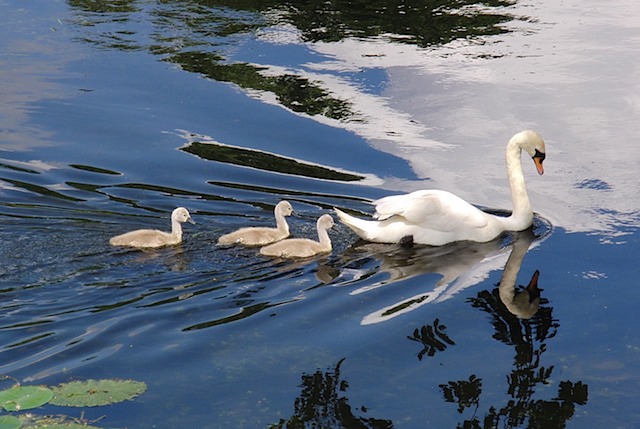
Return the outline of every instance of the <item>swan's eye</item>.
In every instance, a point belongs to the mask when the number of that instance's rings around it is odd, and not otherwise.
[[[545,153],[541,152],[537,149],[536,148],[533,158],[539,158],[541,162],[542,161],[544,160],[546,156]]]

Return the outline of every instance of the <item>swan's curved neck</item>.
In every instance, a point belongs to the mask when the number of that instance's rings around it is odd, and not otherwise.
[[[500,299],[510,313],[520,318],[528,318],[534,315],[538,311],[539,300],[533,303],[530,299],[529,286],[526,291],[520,292],[526,299],[525,303],[516,295],[516,286],[517,276],[521,267],[525,255],[534,239],[532,231],[526,231],[521,236],[516,238],[509,256],[504,268],[499,285],[499,295]]]
[[[521,155],[522,149],[518,142],[510,141],[507,147],[506,158],[507,173],[512,196],[513,212],[508,218],[503,218],[509,230],[519,231],[528,228],[531,224],[533,217],[532,209],[526,189],[525,181],[521,164]]]
[[[318,226],[317,230],[318,234],[319,242],[323,249],[331,250],[332,249],[332,245],[329,237],[327,229]]]
[[[285,216],[276,210],[275,213],[276,222],[277,228],[279,231],[284,232],[288,234],[289,231],[289,227],[286,221]]]
[[[518,274],[522,264],[524,257],[528,250],[533,238],[525,237],[515,241],[510,254],[504,268],[499,285],[499,296],[508,308],[512,305],[516,290],[515,289]]]

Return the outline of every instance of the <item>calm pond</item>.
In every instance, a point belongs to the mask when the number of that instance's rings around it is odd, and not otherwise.
[[[109,378],[143,380],[149,389],[134,399],[107,407],[67,409],[49,404],[28,411],[35,415],[64,414],[106,428],[639,428],[640,353],[638,299],[640,123],[640,3],[635,0],[449,1],[120,1],[57,0],[34,2],[0,1],[0,358],[1,390],[16,384],[53,386],[66,381]],[[547,149],[544,176],[523,156],[524,175],[536,217],[533,229],[482,244],[458,243],[440,247],[384,245],[363,242],[342,223],[329,232],[334,250],[328,255],[295,262],[266,258],[253,248],[215,246],[218,236],[246,225],[272,226],[274,205],[288,199],[297,214],[288,218],[293,236],[315,238],[315,219],[336,207],[363,218],[373,213],[372,199],[427,188],[445,189],[491,211],[512,209],[503,158],[507,140],[522,129],[535,129],[545,138]],[[136,228],[169,229],[172,209],[186,206],[197,224],[186,224],[183,244],[145,252],[111,247],[108,238]],[[537,281],[540,298],[525,297],[522,287]]]

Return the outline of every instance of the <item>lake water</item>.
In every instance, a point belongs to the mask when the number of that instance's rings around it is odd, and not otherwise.
[[[0,372],[23,384],[47,384],[92,378],[130,378],[146,382],[149,390],[135,400],[103,408],[70,410],[47,405],[32,413],[82,415],[101,427],[294,428],[631,428],[640,425],[636,394],[640,386],[640,349],[637,308],[640,207],[639,187],[640,76],[640,3],[634,0],[596,1],[443,2],[133,1],[22,1],[0,1]],[[507,211],[511,206],[503,164],[504,146],[511,135],[527,127],[542,133],[548,146],[543,177],[524,160],[529,195],[537,215],[532,230],[480,244],[460,243],[436,248],[365,244],[342,224],[331,231],[332,254],[303,261],[284,261],[261,257],[255,249],[216,247],[217,237],[243,225],[273,225],[273,206],[286,198],[298,214],[288,219],[294,236],[315,237],[315,220],[335,206],[364,217],[372,213],[372,198],[424,188],[445,188],[482,207]],[[109,237],[138,227],[169,228],[169,215],[176,206],[188,207],[197,225],[186,225],[183,244],[152,251],[135,251],[108,246]],[[503,298],[536,278],[541,291],[539,306],[529,310],[507,306]]]

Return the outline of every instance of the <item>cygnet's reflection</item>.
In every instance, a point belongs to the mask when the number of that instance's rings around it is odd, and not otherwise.
[[[355,280],[371,275],[370,270],[359,270],[354,268],[364,264],[364,260],[376,259],[380,263],[376,271],[389,274],[388,278],[351,291],[351,295],[358,295],[385,286],[389,286],[416,276],[431,273],[442,276],[429,292],[422,292],[384,307],[365,316],[360,323],[364,325],[382,322],[414,310],[428,303],[442,302],[468,287],[475,285],[487,278],[490,272],[505,267],[500,285],[500,296],[511,313],[522,318],[531,317],[537,310],[539,303],[539,292],[537,288],[537,273],[524,291],[516,293],[515,282],[525,254],[531,246],[537,246],[545,236],[537,237],[530,229],[519,233],[511,233],[491,242],[485,243],[460,242],[438,247],[421,246],[403,247],[399,245],[359,242],[342,255],[350,261],[346,264],[351,270]]]

